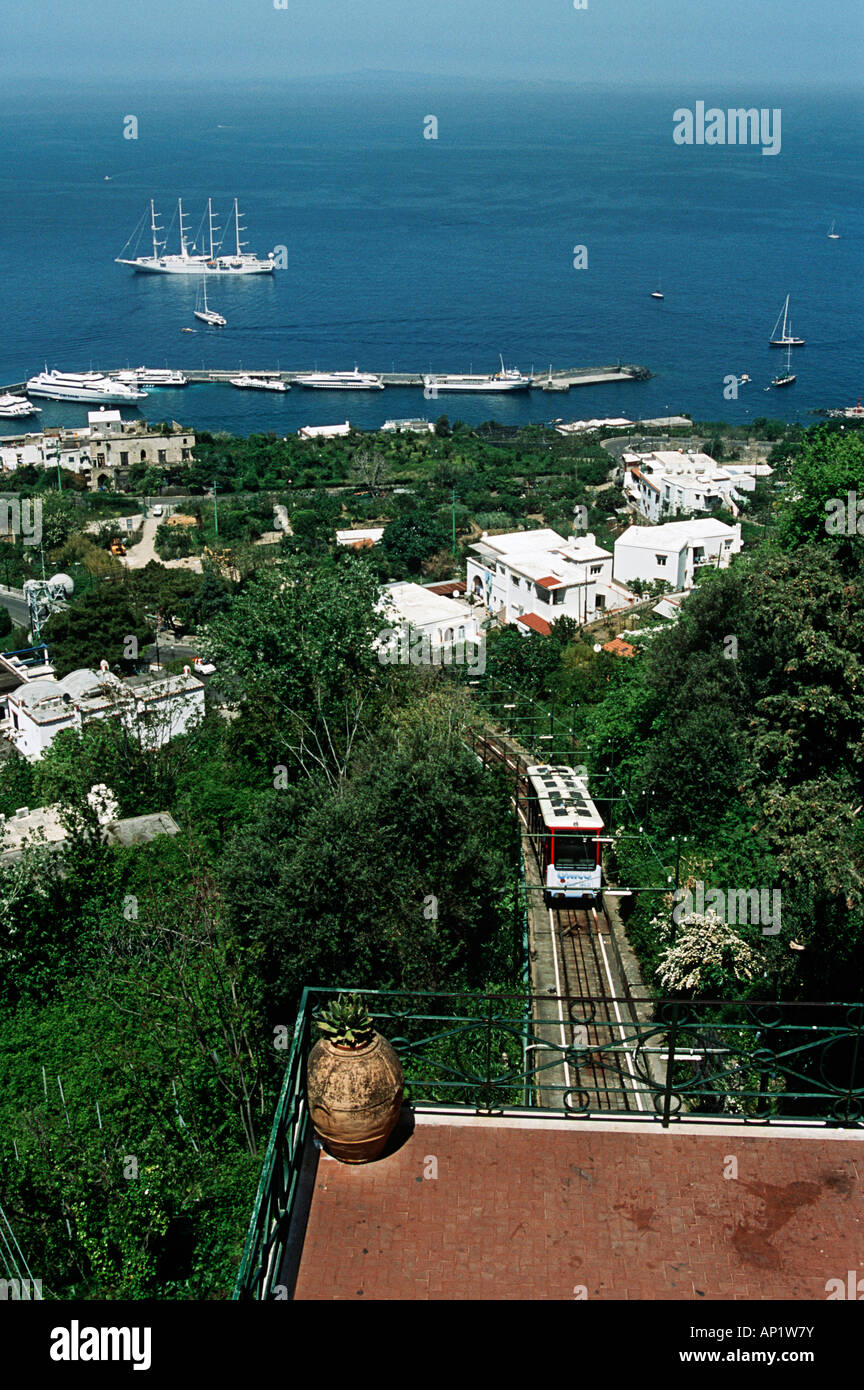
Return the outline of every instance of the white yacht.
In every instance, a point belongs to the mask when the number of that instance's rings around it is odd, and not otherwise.
[[[26,398],[6,393],[0,396],[0,418],[19,418],[40,413],[39,408],[35,406]]]
[[[789,346],[788,347],[804,345],[806,340],[791,334],[791,325],[788,321],[788,314],[791,295],[787,294],[784,306],[775,324],[770,341],[770,346],[775,347]],[[781,333],[777,337],[777,332],[781,316],[783,321]]]
[[[202,278],[202,283],[199,288],[194,316],[200,320],[211,326],[227,326],[227,321],[224,316],[208,307],[206,291],[206,273]]]
[[[114,374],[117,380],[138,387],[165,387],[176,388],[185,387],[188,383],[187,378],[183,376],[181,372],[170,369],[164,369],[141,367],[137,369],[126,369],[119,371]]]
[[[116,381],[94,372],[84,373],[64,373],[54,370],[49,373],[48,369],[27,381],[26,389],[29,395],[60,401],[64,400],[103,404],[131,404],[146,397],[147,393],[125,383]]]
[[[237,377],[229,379],[231,385],[241,389],[253,389],[285,393],[291,387],[278,378],[257,377],[246,374],[242,374]]]
[[[354,370],[350,372],[315,373],[296,377],[296,383],[301,386],[312,389],[339,390],[377,390],[384,389],[384,384],[380,376],[374,374],[360,372],[355,364]]]
[[[166,253],[167,239],[159,239],[163,228],[158,225],[154,201],[150,200],[150,231],[152,239],[152,254],[129,257],[122,255],[114,259],[117,263],[131,266],[136,272],[154,274],[199,274],[204,270],[211,274],[242,275],[272,273],[276,267],[272,251],[264,259],[245,250],[247,243],[241,239],[241,231],[245,230],[241,224],[238,201],[235,197],[233,213],[234,251],[223,250],[224,236],[217,241],[218,228],[214,222],[212,199],[208,199],[207,212],[207,232],[202,249],[196,249],[196,242],[189,243],[186,215],[183,210],[182,199],[178,199],[179,252]],[[123,250],[125,251],[134,237],[139,239],[143,233],[146,217],[145,213]]]
[[[425,389],[436,395],[443,392],[496,393],[526,390],[531,386],[531,378],[522,374],[517,368],[506,369],[501,356],[501,371],[490,376],[458,375],[424,375],[423,380]]]

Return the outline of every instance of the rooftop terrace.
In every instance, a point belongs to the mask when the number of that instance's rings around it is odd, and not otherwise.
[[[575,1298],[626,1300],[825,1300],[825,1282],[859,1265],[864,1222],[861,1194],[864,1156],[860,1141],[834,1131],[815,1136],[743,1133],[702,1134],[695,1126],[635,1130],[626,1124],[420,1115],[411,1136],[386,1157],[366,1166],[347,1166],[320,1153],[294,1294],[296,1300],[571,1300]]]
[[[863,1182],[864,1006],[533,997],[529,995],[429,995],[365,991],[376,1025],[398,1052],[406,1078],[403,1118],[381,1159],[350,1168],[325,1155],[312,1133],[305,1091],[305,1069],[317,1012],[338,990],[305,990],[235,1291],[239,1299],[826,1299],[826,1284],[859,1267],[864,1227]]]

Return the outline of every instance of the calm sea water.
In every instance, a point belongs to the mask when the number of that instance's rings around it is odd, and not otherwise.
[[[279,399],[211,386],[150,394],[140,412],[150,420],[172,416],[200,427],[289,432],[304,423],[350,421],[369,428],[392,416],[451,414],[471,422],[690,412],[695,418],[740,421],[766,414],[807,421],[813,408],[854,404],[864,389],[861,331],[864,307],[864,102],[861,97],[777,91],[639,92],[435,83],[302,83],[283,89],[20,90],[0,108],[0,327],[0,383],[20,381],[48,364],[64,370],[141,365],[191,367],[492,371],[499,355],[525,370],[634,361],[656,374],[649,383],[580,388],[565,395],[423,399],[421,390],[393,389],[372,395],[292,392]],[[271,277],[211,281],[207,292],[229,327],[192,334],[195,279],[139,276],[113,263],[153,196],[167,226],[180,193],[194,234],[210,194],[224,222],[234,194],[240,198],[252,251],[288,247],[288,266]],[[716,105],[782,107],[782,154],[765,158],[759,148],[675,146],[671,113],[700,99]],[[784,392],[765,388],[786,357],[767,342],[787,292],[792,292],[792,326],[808,343],[792,354],[798,382]],[[84,407],[43,403],[42,423],[82,423]],[[734,400],[723,399],[724,377],[746,373],[753,379]],[[139,139],[123,139],[123,117],[137,115]],[[424,116],[438,116],[439,139],[423,139]],[[588,247],[588,269],[572,268],[576,245]],[[650,299],[659,280],[666,299]],[[826,237],[835,218],[840,241]]]

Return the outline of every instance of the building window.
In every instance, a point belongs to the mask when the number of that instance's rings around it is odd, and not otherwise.
[[[655,559],[658,566],[665,567],[668,558],[664,555],[655,555]]]
[[[564,589],[553,592],[553,605],[557,606],[564,604],[566,597],[566,592]]]
[[[514,586],[517,588],[521,586],[520,578],[513,574],[512,578]]]
[[[602,570],[602,565],[598,564],[590,567],[590,574],[593,575],[600,574]]]
[[[127,466],[129,461],[129,456],[128,451],[121,451],[120,458],[121,466]]]
[[[539,587],[536,587],[536,592],[538,600],[548,605],[549,603],[549,592]]]
[[[605,598],[602,594],[595,595],[595,610],[601,610],[605,609]]]
[[[182,448],[181,452],[181,456],[183,460],[188,460],[190,457],[190,450],[187,448]]]

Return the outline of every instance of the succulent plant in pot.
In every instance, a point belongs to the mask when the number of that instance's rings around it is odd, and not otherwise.
[[[394,1049],[375,1029],[373,1019],[361,995],[355,993],[337,996],[317,1019],[321,1036],[310,1053],[307,1065],[307,1091],[311,1120],[328,1153],[345,1163],[364,1163],[379,1157],[399,1118],[404,1090],[404,1075]]]
[[[346,1049],[353,1049],[364,1046],[373,1039],[375,1032],[373,1020],[367,1006],[359,993],[338,996],[320,1016],[317,1022],[318,1029],[335,1047]]]

